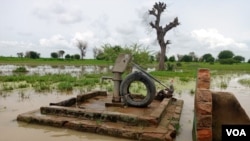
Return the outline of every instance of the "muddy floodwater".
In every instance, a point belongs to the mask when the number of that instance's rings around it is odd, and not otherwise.
[[[38,93],[31,89],[25,92],[25,95],[21,93],[17,90],[6,92],[0,92],[0,131],[1,135],[0,137],[0,141],[15,141],[19,140],[24,141],[24,140],[47,141],[112,141],[125,141],[129,139],[124,139],[90,133],[76,131],[68,129],[64,129],[25,123],[15,121],[18,114],[24,113],[29,111],[38,109],[42,106],[48,106],[50,102],[58,102],[75,96],[81,92],[76,90],[71,93],[59,93],[55,91],[49,92],[40,92]],[[180,122],[180,132],[175,141],[192,141],[193,112],[194,108],[194,96],[189,90],[194,90],[195,84],[195,80],[185,83],[174,85],[179,89],[175,92],[174,97],[184,100],[184,104]],[[238,80],[243,78],[246,79],[246,78],[250,79],[250,74],[231,75],[233,74],[225,75],[213,77],[211,79],[211,90],[216,91],[224,91],[233,93],[236,97],[249,116],[250,114],[250,108],[249,104],[250,98],[250,87],[239,84]],[[220,87],[222,82],[227,84],[226,86]]]

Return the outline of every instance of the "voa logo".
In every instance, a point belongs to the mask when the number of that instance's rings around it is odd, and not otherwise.
[[[232,136],[230,135],[235,136],[246,136],[246,133],[244,129],[226,129],[226,132],[228,136]]]

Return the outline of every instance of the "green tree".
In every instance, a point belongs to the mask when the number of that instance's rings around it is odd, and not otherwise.
[[[232,58],[238,62],[244,62],[245,60],[245,58],[239,55],[235,56]]]
[[[73,57],[73,59],[75,59],[79,60],[81,57],[79,54],[74,54]]]
[[[72,57],[68,54],[66,54],[65,57],[65,59],[70,59]]]
[[[38,53],[34,51],[27,51],[25,55],[26,58],[36,59],[40,58],[40,53]]]
[[[228,50],[225,50],[221,51],[218,55],[218,59],[226,59],[233,58],[234,54],[232,51]]]
[[[175,62],[176,60],[174,55],[173,55],[171,56],[170,56],[168,60],[171,62]]]
[[[54,52],[52,52],[51,55],[52,58],[58,58],[59,57],[58,53]]]
[[[104,44],[102,47],[103,52],[98,52],[100,53],[96,56],[99,58],[103,58],[105,60],[115,62],[115,61],[117,57],[123,50],[121,46],[117,45],[112,46],[111,44]]]
[[[128,53],[132,54],[133,59],[133,63],[134,62],[138,64],[142,64],[140,65],[146,64],[150,62],[150,55],[151,57],[149,49],[146,47],[142,47],[144,46],[135,43],[135,44],[130,45],[132,46],[125,47],[124,52],[124,53]]]
[[[193,58],[193,57],[189,55],[185,55],[181,58],[181,62],[192,62]]]
[[[158,68],[158,70],[165,70],[165,66],[164,61],[165,63],[165,57],[166,53],[167,45],[170,44],[170,40],[165,40],[165,37],[166,33],[175,27],[176,27],[180,24],[177,17],[171,22],[170,23],[165,25],[165,26],[160,25],[161,16],[165,9],[166,9],[167,5],[165,3],[161,2],[156,2],[151,10],[149,10],[149,15],[151,15],[155,17],[155,21],[149,23],[152,28],[156,30],[157,38],[158,42],[160,46],[161,51],[160,56]]]
[[[215,61],[215,58],[209,53],[205,54],[204,54],[201,59],[202,62],[210,62],[211,63]]]
[[[104,44],[102,47],[102,51],[97,51],[100,53],[96,55],[96,59],[101,60],[105,60],[115,62],[115,61],[117,57],[120,53],[124,53],[131,54],[134,62],[140,64],[145,64],[150,62],[151,61],[150,52],[148,49],[149,48],[144,47],[141,45],[134,43],[136,44],[128,45],[130,46],[121,47],[120,45],[116,45],[112,46],[111,44]]]

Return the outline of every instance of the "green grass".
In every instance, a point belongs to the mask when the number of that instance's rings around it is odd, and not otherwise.
[[[6,75],[0,76],[0,82],[2,85],[0,88],[0,90],[8,91],[20,88],[26,88],[32,86],[30,87],[34,88],[36,92],[49,91],[53,89],[57,89],[63,91],[69,91],[73,90],[74,87],[87,87],[92,86],[91,88],[95,86],[96,85],[100,85],[100,77],[104,74],[89,74],[81,76],[76,77],[69,74],[52,74],[40,75],[36,74],[32,75],[19,74],[16,74],[12,75]],[[18,83],[18,87],[13,85],[14,83]]]
[[[73,86],[72,83],[68,82],[61,82],[57,85],[59,90],[62,91],[72,91],[73,90]]]
[[[159,78],[166,77],[171,77],[169,78],[178,77],[187,79],[187,77],[196,78],[198,69],[203,68],[209,69],[212,76],[213,75],[218,75],[228,73],[233,73],[237,71],[239,74],[239,72],[250,73],[250,64],[248,63],[242,63],[230,65],[224,65],[217,63],[212,64],[206,63],[194,62],[190,62],[192,63],[181,63],[183,64],[179,67],[176,67],[176,71],[156,71],[150,72],[150,74]]]
[[[250,64],[248,63],[241,63],[229,65],[225,65],[224,63],[224,65],[217,63],[212,64],[206,63],[196,62],[192,62],[190,63],[182,63],[181,69],[182,68],[184,70],[191,70],[189,71],[193,70],[193,71],[198,69],[201,68],[207,68],[211,70],[224,71],[246,71],[250,72]]]

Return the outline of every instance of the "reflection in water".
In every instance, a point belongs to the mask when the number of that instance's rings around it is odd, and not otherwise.
[[[106,73],[110,71],[110,66],[79,66],[81,67],[75,66],[57,66],[43,65],[41,66],[24,66],[28,71],[27,75],[28,73],[29,75],[34,74],[38,74],[42,75],[49,74],[72,74],[73,76],[77,76],[90,73]],[[0,65],[1,75],[12,75],[13,73],[12,71],[19,67],[21,67],[17,65]]]

